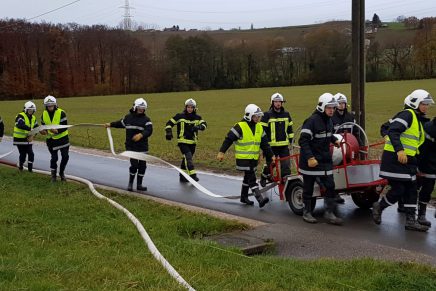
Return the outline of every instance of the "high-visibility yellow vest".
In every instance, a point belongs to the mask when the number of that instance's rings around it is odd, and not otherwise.
[[[424,130],[422,125],[419,121],[417,117],[415,112],[411,109],[406,109],[412,113],[413,119],[410,127],[405,130],[402,134],[401,132],[400,140],[405,152],[409,156],[415,156],[419,151],[419,146],[423,144],[425,140],[425,135]],[[394,148],[388,136],[387,135],[384,150],[394,152],[395,152]]]
[[[63,109],[57,108],[54,113],[53,120],[51,120],[49,114],[47,110],[44,110],[43,115],[43,121],[45,125],[60,125],[61,119],[61,113],[64,111],[62,110]],[[56,140],[68,135],[68,130],[65,131],[57,134],[53,134],[48,131],[46,138],[46,139],[50,139],[51,138]]]
[[[254,136],[252,131],[247,123],[243,121],[237,123],[242,130],[242,139],[237,140],[235,143],[235,155],[236,159],[259,159],[260,144],[263,132],[263,128],[261,124],[257,123],[255,128],[255,132]]]
[[[22,129],[18,128],[15,124],[14,128],[13,137],[16,138],[27,138],[29,131],[27,130]],[[26,127],[27,126],[33,129],[36,122],[36,118],[33,114],[31,120],[29,120],[28,115],[23,112],[22,112],[17,115],[21,115],[24,119]]]

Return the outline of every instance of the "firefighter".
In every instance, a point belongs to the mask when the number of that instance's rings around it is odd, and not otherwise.
[[[1,143],[4,133],[4,124],[2,119],[0,116],[0,141]]]
[[[269,164],[273,159],[273,153],[268,143],[268,139],[260,122],[261,118],[263,114],[260,108],[254,104],[249,104],[245,109],[245,113],[243,119],[234,125],[230,130],[225,138],[216,159],[222,162],[225,153],[232,144],[235,144],[236,169],[244,172],[244,176],[242,184],[240,202],[249,205],[254,205],[253,201],[249,200],[248,194],[250,188],[261,208],[269,202],[269,198],[263,197],[256,182],[256,176],[255,172],[257,168],[260,148],[262,150]]]
[[[285,103],[284,97],[279,93],[274,93],[271,97],[271,104],[269,111],[265,113],[261,120],[261,125],[263,126],[273,152],[276,157],[288,157],[290,154],[290,148],[294,135],[292,126],[293,122],[289,112],[283,107],[283,103]],[[290,165],[290,159],[281,161],[281,176],[285,178],[291,174]],[[261,176],[260,183],[263,188],[266,184],[266,181],[270,178],[268,174],[270,170],[268,168],[265,164]]]
[[[153,130],[152,123],[150,119],[145,112],[148,106],[146,101],[142,98],[138,98],[134,102],[132,107],[127,115],[126,115],[120,120],[105,124],[106,127],[122,128],[126,128],[126,135],[125,146],[127,151],[131,151],[143,153],[148,153],[148,139],[152,134]],[[147,187],[143,186],[143,180],[147,165],[146,166],[146,161],[134,159],[130,158],[129,179],[127,190],[129,191],[133,191],[133,184],[136,175],[137,177],[137,191],[147,191]]]
[[[31,172],[33,171],[34,154],[33,149],[33,136],[28,135],[30,131],[38,126],[35,115],[36,110],[36,106],[33,102],[29,101],[24,104],[24,110],[16,116],[14,129],[13,136],[13,144],[17,146],[19,153],[19,163],[18,167],[21,172],[27,157],[28,161],[28,171]]]
[[[418,148],[424,143],[425,137],[425,133],[420,120],[426,113],[430,104],[434,103],[432,97],[427,91],[418,89],[412,92],[405,100],[406,108],[395,115],[390,122],[381,162],[380,171],[380,177],[387,179],[391,188],[379,201],[373,204],[373,219],[376,224],[380,224],[383,210],[389,206],[394,204],[401,198],[403,199],[406,216],[405,230],[426,231],[430,228],[426,225],[422,225],[417,221],[415,216],[417,197],[417,188],[416,177],[418,164],[417,159]]]
[[[319,98],[318,104],[314,113],[307,119],[303,123],[299,141],[300,148],[299,171],[303,178],[303,200],[304,204],[303,215],[303,220],[309,223],[316,223],[317,221],[312,214],[312,208],[314,184],[316,182],[320,183],[320,188],[325,188],[325,211],[324,216],[330,224],[338,225],[342,224],[342,220],[335,215],[336,204],[335,197],[335,185],[333,177],[333,163],[330,151],[330,144],[332,143],[339,148],[340,142],[333,134],[333,123],[331,119],[337,106],[337,102],[334,96],[329,93],[324,93]]]
[[[418,212],[417,221],[421,224],[430,227],[432,223],[426,219],[426,210],[431,198],[431,195],[434,189],[436,178],[436,117],[431,120],[424,123],[425,139],[424,143],[420,146],[418,158],[419,182],[421,188],[418,197]]]
[[[338,94],[333,95],[338,103],[338,106],[333,115],[331,119],[332,119],[334,130],[337,133],[344,133],[346,132],[351,133],[357,137],[359,144],[363,144],[360,141],[359,130],[353,130],[354,126],[350,124],[345,124],[339,128],[341,124],[353,122],[354,123],[356,122],[353,114],[348,111],[348,101],[345,95],[341,93],[336,93]],[[335,194],[335,199],[337,203],[343,204],[345,201],[339,194]]]
[[[193,158],[195,152],[198,139],[198,132],[203,131],[207,128],[207,124],[197,112],[197,105],[194,99],[190,98],[185,101],[183,112],[177,114],[166,123],[165,132],[166,130],[166,139],[170,141],[173,137],[172,130],[173,126],[177,125],[177,138],[178,146],[182,154],[181,169],[185,171],[194,181],[199,181],[194,167]],[[179,178],[180,182],[184,183],[189,181],[181,174],[179,174]]]
[[[62,129],[53,129],[40,131],[41,134],[46,135],[46,143],[51,156],[50,164],[51,174],[51,182],[56,182],[57,176],[58,151],[61,155],[61,160],[59,168],[59,176],[62,181],[66,181],[65,175],[65,171],[69,158],[69,147],[70,147],[68,131],[65,127]],[[45,108],[41,117],[41,125],[67,125],[68,123],[65,111],[58,107],[56,98],[50,95],[48,95],[43,102]]]

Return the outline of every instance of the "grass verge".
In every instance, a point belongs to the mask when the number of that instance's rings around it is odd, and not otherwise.
[[[79,290],[90,289],[123,290],[127,289],[150,290],[174,290],[181,289],[153,258],[134,227],[123,214],[105,202],[97,199],[83,186],[74,183],[50,184],[48,177],[23,172],[0,166],[0,290]],[[327,260],[303,261],[268,256],[246,257],[235,249],[224,249],[209,241],[201,240],[203,236],[236,229],[244,229],[243,225],[185,211],[179,208],[161,205],[156,203],[103,191],[109,196],[127,208],[140,219],[161,252],[188,282],[198,290],[344,290],[352,289],[373,290],[434,290],[436,286],[436,270],[430,267],[411,263],[394,263],[365,259],[346,261]]]

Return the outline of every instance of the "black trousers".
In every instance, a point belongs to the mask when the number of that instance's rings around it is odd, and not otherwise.
[[[271,147],[272,150],[275,156],[281,158],[290,156],[289,155],[289,150],[288,146],[280,146],[278,147]],[[291,174],[291,160],[287,159],[287,160],[280,161],[280,169],[281,175],[282,177],[287,176]],[[264,165],[263,170],[263,174],[266,175],[270,174],[270,171],[268,163]]]
[[[59,149],[55,147],[48,146],[48,149],[51,155],[50,166],[51,170],[57,171],[58,154],[59,150],[61,154],[61,160],[59,170],[60,173],[64,173],[66,167],[69,160],[69,146],[63,147]]]
[[[134,159],[130,159],[130,164],[129,171],[130,175],[135,176],[137,173],[138,175],[139,176],[144,176],[147,167],[146,162],[146,161]]]
[[[22,167],[26,160],[26,156],[28,159],[28,163],[33,163],[34,159],[33,145],[31,144],[28,144],[24,145],[17,145],[17,146],[19,153],[19,166]]]
[[[181,152],[183,156],[181,163],[181,169],[185,171],[187,174],[191,175],[195,174],[195,169],[193,161],[193,157],[196,149],[196,144],[189,144],[179,143],[178,145]]]
[[[384,199],[387,205],[393,205],[401,199],[404,203],[404,207],[416,209],[417,199],[417,185],[416,181],[406,181],[394,180],[388,179],[388,182],[391,188],[386,195]]]
[[[256,177],[255,170],[245,170],[242,184],[244,186],[248,186],[252,191],[254,194],[254,191],[258,189],[259,187],[256,181]]]
[[[419,192],[419,202],[427,203],[430,201],[432,192],[433,192],[436,180],[434,179],[423,177],[418,181],[418,183],[421,188]]]
[[[328,198],[334,198],[335,196],[335,185],[333,177],[333,175],[322,176],[306,175],[303,174],[303,200],[311,200],[313,196],[314,186],[315,182],[318,182],[320,184],[320,188],[325,188],[326,192],[325,193],[325,197]]]

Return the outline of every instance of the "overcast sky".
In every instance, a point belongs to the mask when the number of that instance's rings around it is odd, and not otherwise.
[[[351,0],[248,0],[244,1],[226,0],[161,0],[157,1],[143,0],[130,0],[132,20],[137,23],[151,27],[162,28],[178,24],[180,28],[215,29],[222,28],[227,29],[240,27],[246,30],[252,23],[255,28],[285,26],[317,23],[331,20],[351,20]],[[36,18],[36,16],[61,7],[76,0],[0,0],[0,18],[12,18],[31,19],[36,22],[43,21],[57,23],[75,22],[81,24],[105,24],[111,26],[117,26],[123,18],[125,0],[82,0],[58,10]],[[436,0],[366,0],[366,18],[371,19],[373,14],[377,13],[382,21],[391,21],[400,15],[421,17],[436,16]]]

